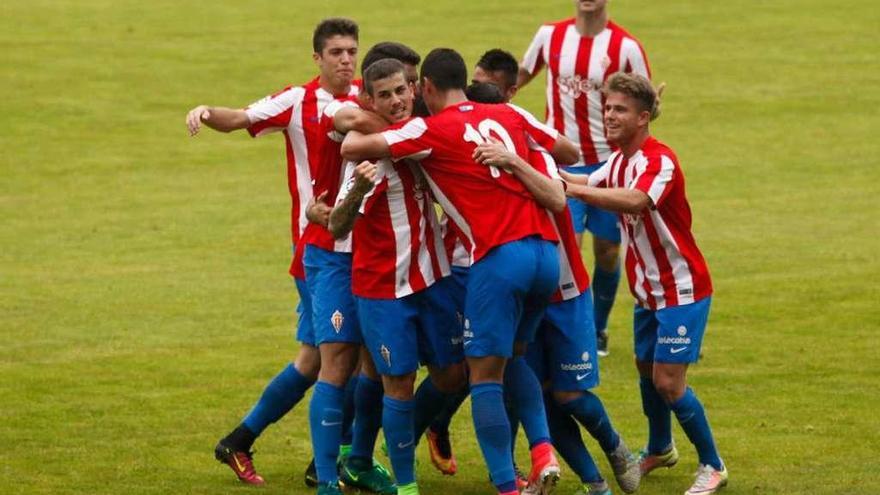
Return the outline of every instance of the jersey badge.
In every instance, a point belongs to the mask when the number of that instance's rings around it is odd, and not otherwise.
[[[383,344],[380,348],[380,354],[383,360],[389,368],[390,366],[391,368],[391,353],[389,349]]]
[[[332,315],[330,319],[331,323],[337,334],[341,331],[344,321],[344,317],[342,313],[337,309]]]

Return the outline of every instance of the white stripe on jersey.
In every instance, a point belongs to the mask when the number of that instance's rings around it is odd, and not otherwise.
[[[665,155],[661,157],[661,169],[651,186],[647,194],[656,206],[672,178],[674,170],[674,163]],[[644,172],[647,168],[648,163],[644,155],[640,155],[641,161],[637,166],[638,174],[631,183],[631,188],[634,188]]]
[[[288,135],[291,141],[291,145],[294,155],[296,164],[295,169],[297,180],[297,184],[300,215],[298,229],[301,236],[308,224],[308,220],[305,214],[308,204],[313,199],[313,189],[314,183],[311,173],[306,141],[302,132],[289,132]],[[291,120],[291,126],[299,129],[303,129],[303,105],[299,104],[293,107],[294,111]]]
[[[636,41],[630,38],[626,37],[621,41],[620,59],[619,68],[623,71],[627,71],[648,77],[648,68],[644,57],[640,47]]]
[[[401,294],[411,294],[412,290],[409,280],[409,269],[411,261],[410,247],[412,243],[411,232],[408,213],[403,192],[403,186],[400,176],[391,164],[387,162],[382,164],[386,169],[385,175],[388,181],[386,196],[388,201],[391,222],[395,237],[396,247],[396,258],[395,271],[396,275],[395,286],[395,295],[402,298]]]
[[[651,219],[670,264],[672,272],[675,282],[679,305],[689,304],[694,302],[693,278],[686,260],[681,256],[679,248],[662,217],[656,209],[651,209],[650,212]]]
[[[574,94],[552,79],[550,72],[548,69],[549,85],[558,85],[558,91],[560,106],[563,112],[564,134],[580,148],[579,129],[575,111],[575,95],[579,95],[579,91]],[[565,32],[559,55],[559,77],[561,81],[563,77],[570,78],[575,72],[581,37],[576,28],[569,27]],[[554,121],[548,121],[548,125],[552,125]],[[552,97],[548,101],[552,101]]]
[[[474,238],[470,227],[465,221],[463,217],[441,190],[423,167],[420,168],[428,183],[435,198],[443,210],[456,225],[460,233],[466,237],[471,247],[468,256],[471,261],[474,258],[475,246]]]
[[[604,132],[603,107],[603,99],[600,87],[594,87],[590,84],[585,96],[587,100],[587,108],[589,123],[589,129],[592,141],[600,162],[605,161],[611,152],[611,147],[607,141]],[[611,29],[605,29],[593,39],[592,49],[590,54],[588,72],[589,81],[597,81],[601,83],[604,79],[606,69],[605,64],[610,64],[610,60],[607,55],[612,33]],[[572,29],[576,32],[576,28],[572,25]]]

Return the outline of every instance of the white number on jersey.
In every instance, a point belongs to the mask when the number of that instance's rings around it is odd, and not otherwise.
[[[478,145],[486,143],[490,138],[492,133],[500,137],[503,144],[510,152],[517,153],[512,139],[507,131],[501,124],[494,120],[490,119],[485,119],[478,124],[479,133],[470,123],[465,123],[465,132],[463,138],[466,142],[470,142]],[[500,172],[498,168],[494,166],[489,166],[491,176],[494,178],[500,178]],[[508,169],[506,173],[512,173]]]

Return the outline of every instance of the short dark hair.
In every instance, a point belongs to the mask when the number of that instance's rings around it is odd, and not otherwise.
[[[653,86],[649,79],[639,74],[631,73],[617,72],[610,77],[605,83],[602,93],[606,95],[613,92],[624,94],[635,99],[639,106],[640,111],[646,111],[650,113],[650,121],[656,119],[660,114],[660,98],[658,92]]]
[[[480,103],[492,104],[503,103],[505,98],[497,84],[476,82],[469,85],[465,91],[468,100]]]
[[[446,48],[436,48],[427,55],[421,67],[420,75],[422,79],[429,79],[437,89],[442,91],[454,89],[466,90],[467,84],[467,68],[463,59],[459,53],[452,49]]]
[[[351,19],[338,17],[336,18],[327,18],[320,22],[315,29],[313,36],[313,47],[315,53],[321,53],[323,50],[328,39],[334,36],[349,36],[358,41],[359,29],[357,23]]]
[[[376,44],[372,46],[364,57],[361,64],[362,75],[368,67],[377,61],[384,59],[395,59],[405,64],[416,66],[421,62],[421,58],[419,54],[409,47],[401,43],[389,41],[385,41]]]
[[[496,48],[485,52],[479,60],[476,65],[484,70],[488,72],[494,72],[501,71],[504,75],[507,86],[510,87],[516,85],[519,68],[519,64],[513,55],[506,51]]]
[[[397,59],[389,58],[384,58],[373,63],[364,71],[363,78],[364,90],[373,97],[373,83],[379,80],[387,78],[395,74],[399,73],[403,74],[405,70],[403,63]]]

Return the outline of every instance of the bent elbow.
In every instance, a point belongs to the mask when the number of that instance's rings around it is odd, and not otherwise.
[[[355,153],[356,149],[352,144],[352,143],[346,140],[341,144],[340,152],[343,158],[347,160],[356,160],[357,158]]]

